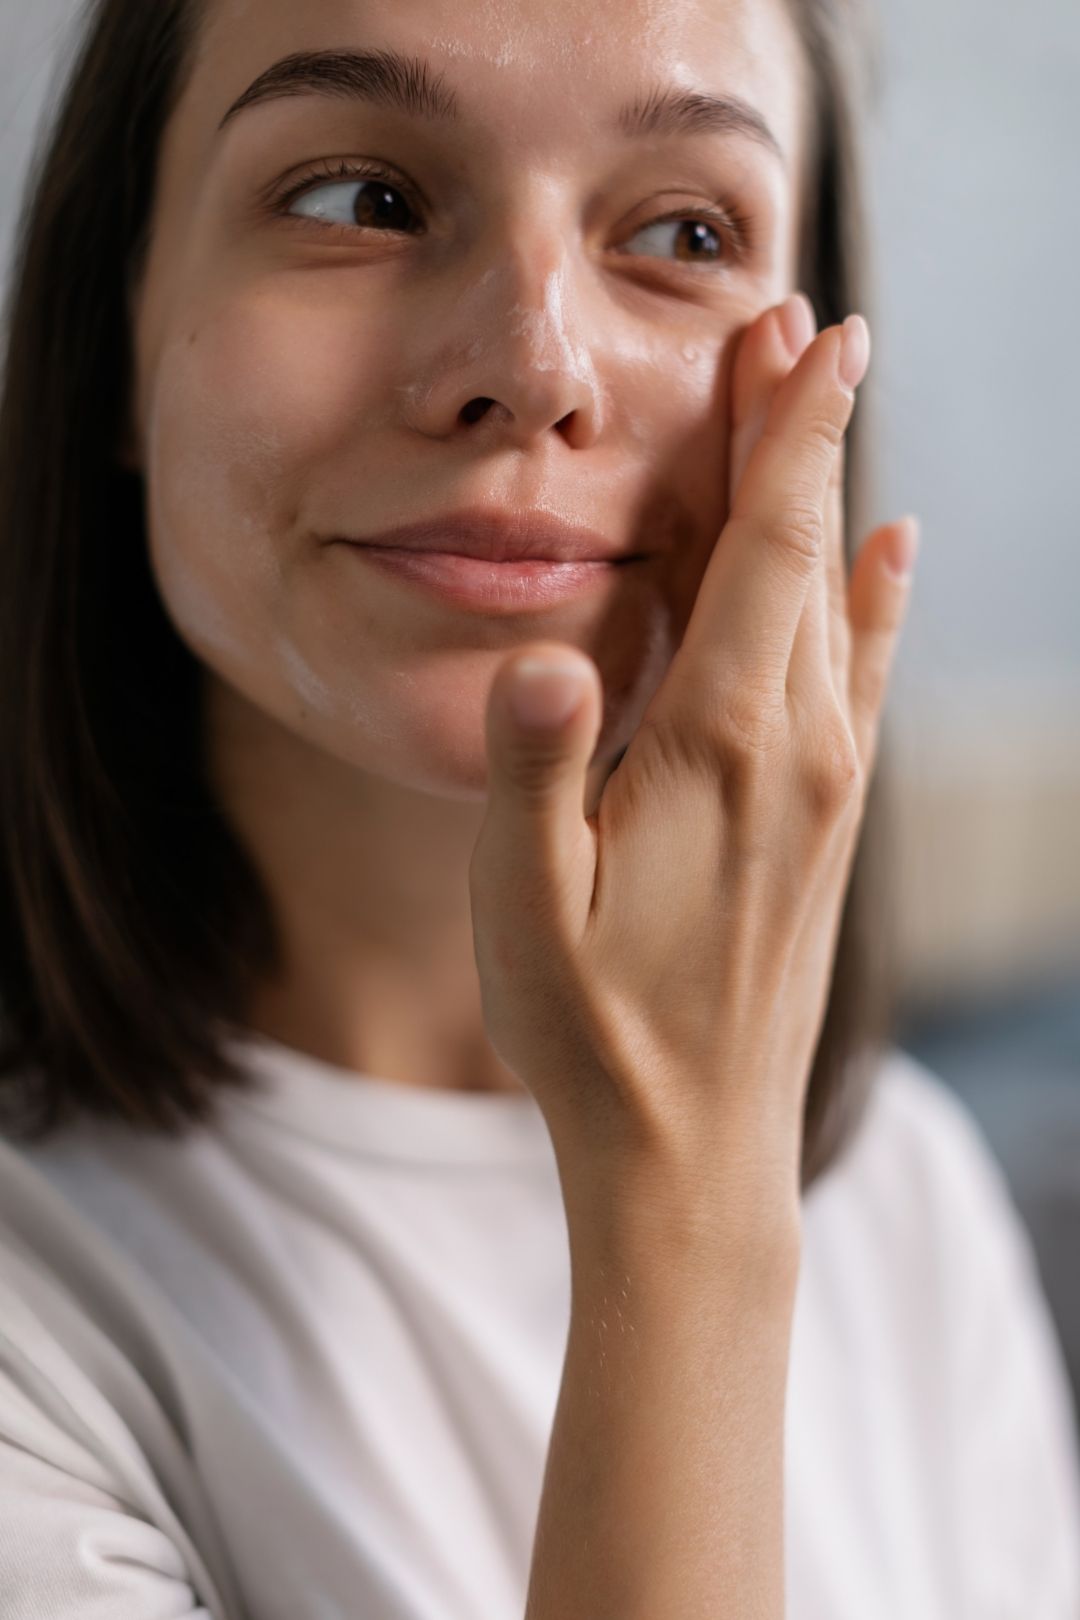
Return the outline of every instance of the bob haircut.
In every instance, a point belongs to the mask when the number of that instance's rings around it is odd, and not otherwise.
[[[81,1113],[176,1138],[212,1121],[220,1088],[252,1089],[251,1076],[222,1050],[221,1036],[243,1031],[252,987],[276,970],[278,947],[268,895],[212,796],[202,753],[203,669],[166,618],[149,566],[143,479],[117,459],[134,371],[130,305],[146,260],[160,142],[191,70],[204,0],[91,0],[25,192],[4,319],[5,366],[0,409],[0,1110],[7,1133],[40,1141]],[[821,328],[861,309],[872,320],[858,127],[862,84],[876,82],[876,42],[854,0],[788,0],[809,63],[812,100],[797,283],[813,302]],[[879,1061],[893,1037],[895,962],[887,892],[883,735],[840,924],[832,981],[805,1102],[801,1179],[804,1190],[833,1163],[857,1130]],[[869,532],[864,390],[848,432],[845,498],[850,567],[853,535]]]

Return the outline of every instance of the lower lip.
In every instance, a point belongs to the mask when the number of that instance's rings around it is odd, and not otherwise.
[[[495,562],[449,553],[416,551],[350,543],[350,549],[382,568],[425,587],[446,600],[463,607],[486,611],[519,612],[537,611],[609,586],[631,562],[639,560],[554,562],[539,560]]]

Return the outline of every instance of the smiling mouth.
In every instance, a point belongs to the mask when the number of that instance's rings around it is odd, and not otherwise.
[[[364,562],[453,606],[491,614],[540,612],[575,598],[583,598],[612,589],[617,578],[625,577],[628,565],[645,561],[644,557],[628,556],[607,559],[561,560],[530,558],[502,561],[450,552],[347,543],[347,549]]]
[[[616,538],[580,522],[571,522],[537,509],[517,510],[473,507],[438,514],[379,532],[349,537],[351,543],[378,549],[461,556],[495,563],[544,562],[553,563],[630,561],[641,555]]]
[[[624,556],[600,557],[562,558],[528,554],[515,557],[494,557],[447,548],[419,549],[412,547],[374,545],[364,542],[363,549],[379,553],[418,558],[447,558],[479,563],[488,568],[519,569],[523,571],[531,569],[561,569],[591,567],[620,567],[643,559],[643,554],[629,554]]]

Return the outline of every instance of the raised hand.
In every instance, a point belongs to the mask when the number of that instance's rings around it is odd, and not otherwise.
[[[648,1160],[683,1182],[703,1174],[736,1185],[741,1166],[776,1167],[791,1196],[780,1215],[796,1217],[802,1106],[830,983],[839,920],[875,759],[880,716],[908,594],[908,580],[889,571],[888,559],[918,537],[910,519],[884,525],[866,539],[848,581],[843,548],[843,443],[869,355],[869,335],[861,316],[815,336],[809,321],[798,359],[785,344],[799,302],[763,313],[743,335],[733,375],[732,509],[706,569],[682,644],[592,816],[583,813],[585,785],[603,714],[599,672],[580,649],[545,641],[517,651],[497,672],[488,707],[489,788],[487,810],[470,869],[475,944],[487,1034],[502,1058],[532,1090],[545,1114],[564,1175],[597,1176]],[[560,723],[527,727],[511,706],[523,666],[566,667],[580,688],[578,706]]]

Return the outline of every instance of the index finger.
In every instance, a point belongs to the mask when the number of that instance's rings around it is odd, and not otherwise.
[[[743,475],[730,515],[711,556],[680,649],[680,663],[693,666],[694,679],[749,681],[755,691],[785,693],[793,644],[815,570],[823,566],[826,499],[834,466],[853,412],[856,387],[864,378],[869,358],[869,333],[863,317],[854,314],[840,327],[827,328],[811,344],[775,392],[764,429]]]

